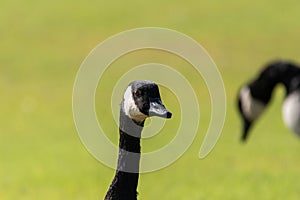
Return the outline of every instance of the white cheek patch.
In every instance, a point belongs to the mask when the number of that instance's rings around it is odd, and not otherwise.
[[[146,119],[147,117],[146,115],[141,112],[135,103],[135,102],[132,95],[132,89],[130,85],[126,90],[123,99],[123,108],[124,113],[132,119],[138,121],[142,121]]]
[[[300,91],[296,91],[287,96],[287,97],[284,102],[282,110],[283,115],[283,119],[287,127],[294,132],[299,136],[300,136]]]
[[[242,110],[246,118],[250,121],[252,121],[258,118],[261,114],[265,108],[266,106],[265,104],[253,98],[250,92],[250,91],[249,87],[243,87],[240,93],[241,105]]]

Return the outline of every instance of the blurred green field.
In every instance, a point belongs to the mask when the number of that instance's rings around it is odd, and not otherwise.
[[[276,91],[272,103],[254,128],[247,144],[239,143],[240,125],[235,106],[236,93],[241,84],[255,75],[262,65],[271,59],[284,58],[300,61],[299,53],[300,49],[300,1],[293,0],[255,1],[239,1],[229,0],[222,3],[218,1],[179,1],[165,2],[156,0],[152,1],[92,1],[86,2],[62,1],[35,1],[5,0],[0,3],[0,167],[0,200],[20,199],[24,200],[41,199],[45,200],[52,199],[73,200],[102,199],[114,175],[114,171],[101,164],[90,155],[80,141],[73,122],[72,111],[72,90],[77,71],[82,61],[97,44],[112,35],[131,28],[150,26],[156,26],[174,29],[189,35],[205,47],[218,66],[223,77],[227,95],[227,115],[225,125],[220,139],[212,153],[203,160],[198,160],[198,152],[210,120],[209,95],[203,80],[194,74],[190,66],[180,59],[166,53],[148,50],[133,53],[123,57],[111,66],[98,90],[110,92],[121,72],[142,63],[153,62],[168,64],[187,76],[196,89],[201,109],[200,131],[189,150],[177,161],[167,168],[151,173],[141,175],[139,185],[139,199],[145,200],[162,199],[176,199],[269,200],[284,199],[295,200],[300,198],[300,140],[283,125],[281,114],[281,105],[284,92],[280,86]],[[111,139],[117,144],[117,128],[110,113],[105,118],[101,113],[110,111],[109,98],[97,105],[97,114],[104,128],[112,132]],[[171,138],[167,131],[144,142],[142,148],[146,151],[167,143]],[[176,117],[179,112],[177,102],[170,101],[175,97],[162,87],[163,101]],[[175,131],[179,118],[167,121],[170,132]],[[98,103],[102,94],[97,93],[96,99]]]

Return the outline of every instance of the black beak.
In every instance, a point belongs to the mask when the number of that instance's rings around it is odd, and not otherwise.
[[[172,113],[168,111],[162,103],[160,98],[156,98],[154,99],[150,99],[150,105],[149,112],[149,116],[156,116],[164,118],[171,118],[172,114]]]
[[[246,118],[243,113],[241,104],[241,100],[239,96],[238,99],[238,103],[237,101],[238,110],[242,119],[242,135],[241,140],[242,142],[246,142],[250,128],[252,123],[248,120]]]
[[[252,123],[245,119],[243,119],[243,127],[241,140],[242,142],[246,142],[247,139],[249,134],[249,129],[250,131],[251,125]]]

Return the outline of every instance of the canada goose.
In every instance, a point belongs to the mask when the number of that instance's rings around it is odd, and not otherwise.
[[[284,85],[286,92],[286,94],[282,109],[284,121],[288,128],[295,132],[296,134],[300,136],[300,69],[295,63],[284,61],[277,61],[269,64],[259,73],[258,77],[251,81],[240,89],[238,96],[238,108],[243,122],[242,141],[246,141],[249,131],[253,124],[259,117],[264,110],[267,106],[271,98],[273,90],[276,85],[280,83]]]
[[[120,136],[119,141],[119,150],[117,170],[114,178],[105,197],[105,200],[133,200],[137,199],[137,189],[139,173],[140,149],[140,142],[141,132],[143,128],[145,119],[152,116],[158,116],[164,118],[171,118],[172,113],[168,111],[162,103],[161,100],[158,86],[153,82],[145,80],[138,81],[135,81],[129,84],[124,94],[122,102],[121,101],[119,132]]]

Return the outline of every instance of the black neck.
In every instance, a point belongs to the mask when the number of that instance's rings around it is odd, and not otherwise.
[[[297,65],[289,62],[285,62],[279,61],[280,62],[275,62],[270,64],[265,68],[263,70],[260,74],[258,78],[250,83],[249,85],[251,93],[253,97],[260,100],[265,103],[268,103],[271,97],[273,90],[276,85],[280,83],[283,84],[286,90],[286,94],[288,94],[292,91],[294,87],[292,83],[294,77],[299,76],[300,74],[300,70],[297,66]]]
[[[131,119],[121,110],[120,115],[120,124],[119,133],[120,131],[119,147],[118,164],[115,176],[109,189],[106,195],[105,200],[135,200],[137,197],[137,189],[139,174],[140,150],[140,142],[141,132],[144,125],[144,121],[140,123],[135,122]]]

